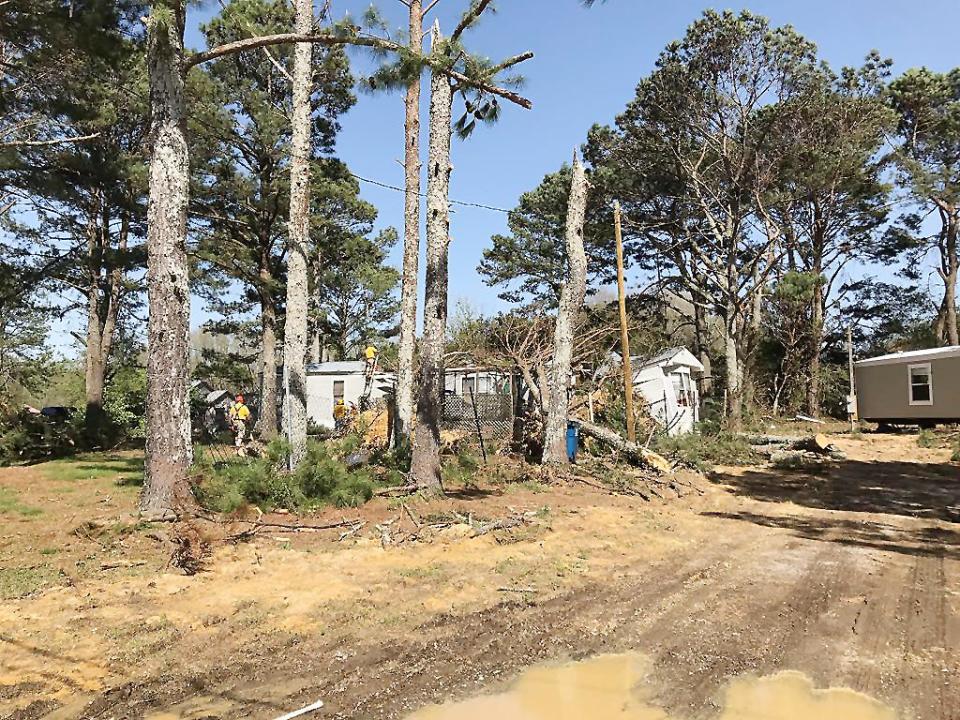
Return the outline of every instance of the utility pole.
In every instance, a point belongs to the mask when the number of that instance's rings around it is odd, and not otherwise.
[[[846,331],[846,341],[848,357],[849,389],[848,404],[848,415],[850,423],[851,433],[856,432],[856,424],[858,417],[856,389],[854,369],[852,334],[852,326],[848,325]]]
[[[615,201],[614,206],[615,234],[618,293],[624,380],[627,438],[631,442],[636,442],[635,421],[633,403],[633,378],[631,362],[627,320],[622,235],[621,214],[619,201]]]

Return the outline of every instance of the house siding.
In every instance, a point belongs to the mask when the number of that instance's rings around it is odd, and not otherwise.
[[[865,420],[928,419],[960,419],[960,357],[941,358],[906,358],[901,362],[873,365],[855,365],[855,376],[859,416]],[[909,365],[930,364],[933,405],[911,405],[909,401]]]

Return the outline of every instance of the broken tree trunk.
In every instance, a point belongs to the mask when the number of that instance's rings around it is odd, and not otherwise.
[[[585,254],[583,234],[588,186],[584,169],[575,152],[566,224],[566,247],[568,266],[568,276],[563,285],[561,292],[554,335],[554,352],[549,378],[550,393],[544,409],[546,414],[543,459],[543,464],[565,464],[569,462],[566,445],[569,397],[568,393],[573,345],[574,321],[583,304],[586,288],[587,259]]]
[[[191,428],[189,406],[189,316],[190,298],[186,247],[187,209],[189,197],[189,152],[186,140],[186,113],[183,76],[185,7],[181,1],[153,9],[148,24],[147,56],[152,114],[147,243],[148,257],[147,281],[149,313],[148,330],[145,479],[140,501],[140,511],[146,516],[160,519],[175,515],[179,504],[190,493],[187,479],[192,461]]]
[[[442,73],[434,71],[431,78],[430,133],[428,160],[426,277],[419,391],[417,406],[417,429],[415,433],[411,463],[411,479],[418,488],[430,492],[441,492],[440,425],[444,384],[444,349],[447,315],[449,230],[449,185],[452,168],[450,158],[452,105],[453,95],[449,79]],[[432,34],[432,48],[439,48],[441,40],[439,26],[435,25]]]
[[[581,433],[597,440],[609,446],[622,454],[635,463],[662,473],[668,473],[672,471],[672,464],[664,457],[648,449],[626,440],[614,431],[592,423],[580,421],[579,424]]]
[[[420,244],[420,111],[421,77],[419,71],[407,87],[405,102],[405,161],[404,245],[401,290],[401,300],[396,401],[396,417],[392,440],[395,444],[408,443],[413,415],[414,356],[417,312],[417,287]],[[423,14],[421,0],[409,0],[409,34],[410,47],[420,52],[423,44]]]
[[[289,386],[283,414],[284,433],[290,445],[290,469],[298,466],[306,454],[307,420],[306,385],[306,364],[308,317],[308,265],[311,135],[312,43],[304,42],[296,45],[294,49],[292,131],[290,177],[290,205],[288,229],[288,268],[286,310],[284,333],[284,360]],[[307,35],[312,33],[314,21],[312,0],[297,0],[295,25],[297,34]]]

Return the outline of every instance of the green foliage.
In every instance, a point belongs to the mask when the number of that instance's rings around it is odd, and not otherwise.
[[[565,223],[572,176],[572,169],[565,164],[560,171],[545,176],[538,187],[522,195],[519,204],[508,216],[509,235],[497,235],[492,238],[492,247],[485,249],[478,271],[488,285],[502,288],[499,297],[511,303],[528,302],[555,307],[559,300],[560,290],[566,274]],[[593,289],[599,284],[610,281],[614,260],[614,250],[610,230],[612,217],[597,189],[593,186],[588,201],[588,212],[584,238]]]
[[[922,428],[918,434],[916,442],[918,447],[926,449],[933,448],[938,444],[936,434],[931,430]]]
[[[662,435],[654,437],[650,448],[661,454],[691,466],[702,472],[708,472],[716,465],[746,465],[757,464],[762,458],[752,451],[746,439],[739,435],[723,432],[717,434],[694,433],[672,437]]]
[[[306,458],[293,474],[286,471],[287,446],[281,441],[274,441],[267,448],[263,457],[246,459],[238,458],[220,467],[213,466],[206,454],[198,453],[196,464],[202,479],[195,489],[198,500],[204,507],[219,512],[233,512],[248,504],[255,505],[266,511],[275,508],[302,510],[326,504],[332,504],[341,507],[358,507],[373,497],[374,485],[366,471],[348,469],[340,458],[348,453],[352,443],[308,442]]]
[[[132,441],[143,441],[145,437],[146,411],[146,371],[141,368],[123,368],[115,374],[105,390],[103,409],[107,417],[108,425],[107,431],[110,436],[111,446]]]
[[[31,461],[43,458],[61,457],[75,452],[82,432],[83,414],[76,411],[69,419],[55,420],[33,414],[25,410],[0,416],[0,465]]]

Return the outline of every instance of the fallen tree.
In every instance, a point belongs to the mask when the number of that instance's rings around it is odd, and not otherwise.
[[[661,473],[670,473],[673,468],[671,462],[659,454],[625,439],[614,431],[586,421],[579,421],[580,432],[595,439],[619,452],[633,462]]]

